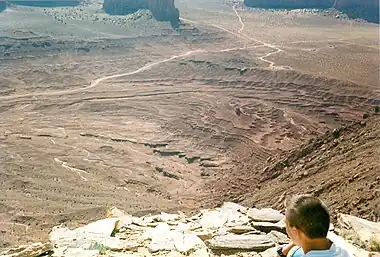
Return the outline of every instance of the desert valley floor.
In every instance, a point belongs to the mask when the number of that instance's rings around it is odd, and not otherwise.
[[[239,3],[211,0],[180,0],[175,2],[181,13],[180,30],[173,30],[168,23],[150,20],[149,13],[143,11],[127,16],[111,16],[101,13],[101,2],[89,1],[78,7],[45,8],[13,6],[0,14],[0,227],[1,247],[45,237],[53,225],[62,223],[73,225],[103,216],[108,207],[117,206],[135,214],[155,213],[159,210],[195,210],[215,203],[228,196],[230,191],[244,183],[235,179],[243,163],[250,163],[244,168],[254,170],[270,158],[292,149],[314,137],[359,119],[380,103],[379,62],[379,25],[344,19],[314,11],[269,11],[245,8]]]

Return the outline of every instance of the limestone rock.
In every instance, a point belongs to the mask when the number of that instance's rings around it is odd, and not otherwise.
[[[148,230],[143,234],[143,238],[146,239],[152,239],[156,237],[170,233],[170,228],[167,223],[161,223],[156,227]]]
[[[49,128],[37,129],[35,132],[37,136],[46,137],[62,138],[66,138],[67,136],[67,134],[64,128],[60,128],[61,127],[57,128]]]
[[[50,241],[58,248],[81,248],[85,250],[89,250],[93,244],[97,244],[102,245],[108,249],[117,250],[133,250],[139,247],[137,243],[125,241],[111,236],[119,220],[120,219],[114,218],[109,218],[107,219],[101,220],[91,223],[86,226],[71,230],[67,228],[55,227],[52,231],[50,235]]]
[[[276,243],[279,244],[286,244],[290,242],[290,240],[286,234],[285,234],[274,230],[269,233],[268,232],[268,236]]]
[[[195,231],[194,234],[198,236],[201,240],[205,241],[206,240],[212,239],[214,236],[214,231],[212,230],[197,230],[199,231]]]
[[[248,217],[252,219],[253,221],[262,222],[277,222],[281,221],[284,217],[285,216],[278,211],[270,208],[266,208],[262,209],[252,208],[253,209],[249,209],[247,213]]]
[[[259,255],[253,256],[256,257],[271,257],[278,256],[277,253],[277,247],[273,247],[271,248],[270,248],[263,252],[258,254]]]
[[[63,251],[58,255],[54,255],[52,256],[63,257],[98,257],[99,255],[99,250],[85,250],[81,248],[68,248]]]
[[[268,233],[273,230],[276,231],[283,232],[281,233],[286,233],[286,225],[281,222],[276,223],[266,222],[252,222],[251,225],[253,227],[256,229],[266,233]]]
[[[124,228],[132,224],[132,216],[130,215],[123,215],[125,216],[120,216],[119,219],[119,223],[117,224],[117,228],[120,229],[120,228]]]
[[[203,215],[202,220],[201,218],[200,224],[201,224],[203,229],[215,228],[219,228],[221,227],[227,222],[228,218],[228,214],[222,212],[216,211],[206,211]]]
[[[149,251],[153,253],[160,251],[170,251],[175,250],[175,242],[176,238],[180,238],[183,234],[180,232],[174,231],[170,231],[168,232],[154,235],[151,242],[148,246]]]
[[[161,214],[157,216],[157,220],[161,222],[166,222],[179,220],[180,219],[180,215],[174,214],[170,214],[162,212]]]
[[[268,236],[264,235],[235,235],[229,234],[231,235],[219,236],[214,238],[206,241],[206,245],[213,250],[227,250],[249,251],[264,251],[269,248],[274,246],[275,244]]]
[[[194,234],[185,234],[183,235],[175,238],[175,247],[179,252],[186,253],[190,251],[190,250],[194,250],[204,248],[206,247],[204,243],[199,237]]]
[[[256,231],[253,227],[249,226],[237,226],[229,228],[226,230],[230,233],[237,234],[242,234],[254,231]]]
[[[175,229],[177,231],[194,231],[194,230],[202,228],[202,227],[199,223],[193,222],[189,222],[191,223],[179,223]]]
[[[373,222],[353,216],[344,214],[338,214],[338,222],[341,228],[346,230],[356,235],[362,243],[367,244],[374,240],[379,241],[380,241],[380,222]]]
[[[190,254],[189,257],[207,257],[211,256],[209,252],[206,248],[203,248],[199,249]]]
[[[328,238],[338,246],[347,250],[351,255],[350,257],[364,257],[371,256],[369,252],[363,249],[361,249],[348,242],[347,242],[341,237],[332,232],[329,232],[327,238]]]
[[[245,213],[247,212],[247,208],[238,204],[231,202],[225,202],[221,207],[222,212],[229,213],[234,213],[238,212]]]
[[[114,207],[110,208],[107,212],[107,217],[110,218],[116,218],[126,215],[124,211],[117,208],[117,207]]]
[[[49,243],[33,243],[35,244],[20,246],[16,248],[13,248],[1,253],[0,254],[1,257],[36,257],[48,252],[52,250],[53,246]]]

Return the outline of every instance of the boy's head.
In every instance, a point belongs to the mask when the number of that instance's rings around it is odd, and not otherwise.
[[[298,245],[302,242],[306,240],[318,239],[322,238],[326,238],[329,229],[330,223],[330,218],[328,210],[326,206],[322,201],[315,197],[310,195],[299,195],[291,198],[286,201],[286,226],[287,232],[292,241]]]

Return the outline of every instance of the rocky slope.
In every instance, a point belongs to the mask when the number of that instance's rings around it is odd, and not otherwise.
[[[241,201],[246,205],[266,206],[270,205],[279,209],[283,208],[283,199],[288,195],[303,193],[310,193],[325,199],[335,216],[339,211],[375,221],[380,221],[380,164],[378,160],[380,153],[380,116],[375,114],[373,116],[343,127],[338,130],[327,132],[323,135],[311,140],[300,147],[277,157],[269,158],[266,164],[260,165],[256,163],[247,163],[239,165],[234,173],[234,181],[226,179],[225,184],[232,184],[238,181],[243,181],[239,187],[225,187],[229,193],[224,200],[235,199]],[[226,192],[215,192],[216,196],[222,194]]]
[[[133,217],[116,208],[109,209],[108,218],[72,230],[61,226],[53,228],[50,237],[50,242],[36,243],[7,250],[0,255],[2,257],[30,257],[45,256],[68,257],[96,257],[100,256],[111,257],[144,257],[159,256],[182,257],[186,256],[199,257],[207,257],[228,255],[232,257],[269,257],[276,256],[276,250],[278,246],[289,242],[285,229],[284,215],[278,211],[268,208],[263,209],[247,208],[232,202],[226,202],[219,208],[203,210],[194,216],[188,217],[182,213],[174,214],[163,213],[156,215],[149,215],[141,217]],[[368,221],[348,215],[340,214],[339,221],[336,225],[332,224],[328,237],[338,245],[345,248],[355,257],[378,256],[376,252],[372,253],[368,251],[379,251],[378,238],[380,231],[380,224]]]
[[[148,9],[151,11],[154,18],[159,21],[169,21],[173,27],[178,27],[179,23],[179,10],[175,7],[174,0],[105,0],[103,5],[103,9],[104,9],[106,13],[116,15],[121,15],[133,13],[140,9]]]
[[[377,0],[315,0],[310,1],[302,0],[272,0],[268,1],[264,0],[244,0],[244,4],[249,7],[268,8],[287,8],[291,9],[306,8],[335,8],[345,13],[352,18],[361,18],[371,22],[379,23],[379,1]]]

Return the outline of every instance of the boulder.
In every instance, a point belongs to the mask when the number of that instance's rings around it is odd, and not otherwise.
[[[53,249],[53,246],[49,243],[32,243],[34,244],[21,246],[14,248],[10,249],[1,253],[0,254],[1,257],[36,257],[49,252]]]
[[[247,215],[250,218],[254,221],[263,222],[277,222],[281,221],[284,217],[285,216],[278,211],[270,208],[256,209],[258,208],[253,208],[248,210]]]
[[[219,236],[205,242],[208,247],[213,250],[220,251],[257,251],[261,252],[276,245],[267,235],[236,235],[230,234],[223,236]]]

